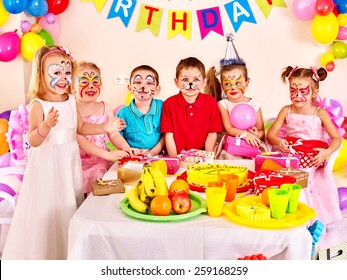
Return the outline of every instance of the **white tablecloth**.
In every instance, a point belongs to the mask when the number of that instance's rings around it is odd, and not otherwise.
[[[119,203],[124,198],[124,194],[116,194],[105,196],[94,196],[90,194],[74,215],[70,223],[69,238],[68,259],[84,259],[95,260],[100,259],[109,260],[113,259],[134,260],[165,260],[169,259],[174,260],[184,259],[189,260],[211,259],[226,260],[234,260],[247,255],[262,254],[269,259],[298,260],[311,259],[312,238],[305,225],[284,229],[273,230],[252,228],[238,225],[233,223],[225,216],[213,218],[204,213],[190,220],[171,222],[153,222],[136,220],[124,214],[120,208]]]

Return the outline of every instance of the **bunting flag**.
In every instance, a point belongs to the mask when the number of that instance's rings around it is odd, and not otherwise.
[[[213,31],[223,36],[224,36],[222,24],[219,7],[214,7],[206,9],[198,10],[197,11],[197,16],[200,29],[201,40],[202,39],[204,39],[207,34],[212,31]]]
[[[107,1],[108,0],[81,0],[81,2],[93,2],[99,14],[100,12],[101,14],[101,12],[105,5]]]
[[[116,17],[120,17],[125,27],[127,27],[132,16],[135,7],[137,3],[137,0],[113,0],[113,2],[108,15],[107,19],[108,19]]]
[[[191,11],[181,10],[169,10],[168,13],[168,39],[170,39],[176,35],[180,33],[181,34],[189,40],[190,40],[191,36]]]
[[[272,9],[272,7],[281,7],[285,8],[287,7],[284,1],[285,0],[256,0],[256,2],[263,14],[264,14],[265,18],[269,18],[268,17]]]
[[[251,9],[247,0],[235,0],[224,5],[224,6],[235,31],[236,33],[244,21],[256,24],[256,21],[253,14]]]
[[[158,37],[159,33],[160,24],[162,17],[163,13],[163,9],[145,4],[142,4],[140,8],[139,16],[136,29],[136,33],[146,28],[148,28],[154,35],[154,36]]]

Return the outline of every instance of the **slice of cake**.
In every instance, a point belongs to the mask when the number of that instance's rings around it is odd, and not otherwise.
[[[218,181],[218,175],[230,174],[234,174],[239,176],[239,186],[247,182],[248,172],[248,168],[239,166],[235,166],[224,164],[195,164],[187,166],[187,183],[207,187],[209,182],[214,182]]]

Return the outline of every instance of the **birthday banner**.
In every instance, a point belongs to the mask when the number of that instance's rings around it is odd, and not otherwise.
[[[192,31],[192,21],[193,11],[189,10],[168,10],[168,18],[167,22],[168,32],[168,40],[179,34],[190,40]],[[221,15],[220,6],[215,6],[195,11],[198,20],[200,35],[202,40],[212,31],[224,37],[224,34]],[[233,0],[223,5],[225,10],[233,28],[236,34],[244,22],[248,22],[253,24],[257,23],[250,6],[247,0]],[[140,6],[137,20],[136,33],[148,28],[156,38],[159,34],[160,26],[163,21],[162,17],[164,9],[145,3]],[[126,28],[134,15],[134,11],[138,1],[136,0],[113,0],[107,19],[119,17]],[[284,0],[254,0],[266,19],[268,17],[273,7],[287,8]],[[83,2],[93,2],[99,14],[107,1],[105,0],[80,0]]]

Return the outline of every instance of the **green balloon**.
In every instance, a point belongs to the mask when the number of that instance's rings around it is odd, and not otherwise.
[[[332,52],[335,58],[342,59],[347,57],[347,44],[343,42],[339,41],[335,41],[337,42],[334,42],[332,48]]]
[[[41,29],[41,31],[37,33],[45,42],[46,47],[47,46],[51,46],[54,45],[54,41],[50,33],[47,31],[43,29]]]

